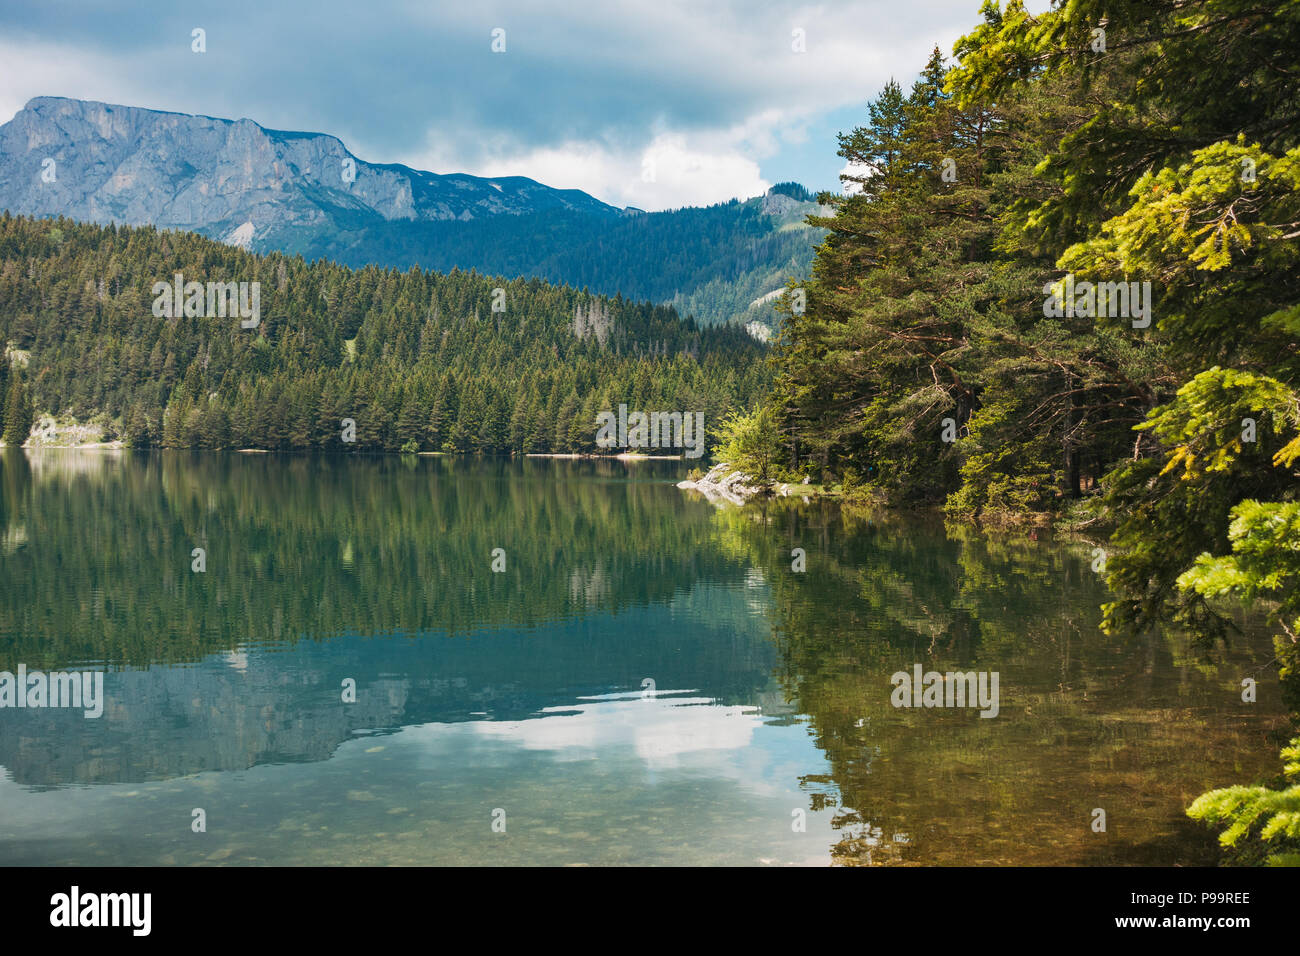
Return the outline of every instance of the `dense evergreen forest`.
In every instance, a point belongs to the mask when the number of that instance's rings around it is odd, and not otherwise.
[[[446,271],[470,263],[487,274],[536,277],[605,294],[674,305],[681,314],[707,326],[743,320],[753,301],[781,287],[789,276],[806,274],[814,245],[825,233],[803,222],[807,209],[788,215],[765,197],[652,213],[631,213],[612,219],[577,211],[489,217],[467,221],[390,222],[362,216],[303,234],[300,230],[267,240],[275,248],[313,260],[321,258],[357,268],[372,263]],[[780,183],[768,193],[810,204],[814,198],[800,183]],[[774,320],[769,305],[760,318]]]
[[[191,234],[5,216],[0,217],[0,341],[6,342],[14,369],[5,407],[8,441],[22,443],[35,411],[96,421],[134,446],[233,448],[554,453],[596,451],[596,413],[626,403],[630,409],[700,411],[708,424],[757,398],[769,378],[762,347],[739,328],[700,329],[667,307],[610,299],[532,279],[501,280],[456,270],[448,274],[369,267],[359,270],[277,254],[259,256]],[[260,322],[244,329],[238,317],[155,317],[153,286],[180,273],[186,282],[260,283]],[[355,422],[355,441],[346,441],[343,419]]]
[[[1300,110],[1300,4],[1292,0],[1143,0],[1122,4],[1077,0],[1035,17],[1015,1],[982,6],[983,22],[959,41],[953,65],[936,50],[909,91],[892,81],[870,105],[866,124],[840,136],[840,155],[851,163],[846,196],[825,196],[835,215],[813,220],[831,231],[817,252],[802,314],[786,298],[771,401],[729,430],[727,450],[746,463],[772,453],[787,472],[899,503],[941,503],[952,516],[1000,520],[1052,513],[1113,537],[1099,564],[1116,598],[1105,610],[1110,631],[1172,621],[1209,640],[1229,633],[1226,598],[1271,612],[1284,677],[1300,668]],[[1240,787],[1208,794],[1193,809],[1194,816],[1229,826],[1225,844],[1253,843],[1255,858],[1300,863],[1300,785],[1286,790]],[[1126,302],[1112,286],[1107,309],[1096,300],[1102,283],[1125,283]],[[1300,775],[1299,738],[1288,751],[1287,774]]]

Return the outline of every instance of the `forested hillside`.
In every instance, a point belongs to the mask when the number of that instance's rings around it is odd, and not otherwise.
[[[372,263],[446,271],[471,264],[480,271],[503,276],[533,276],[602,293],[673,305],[681,315],[711,326],[755,317],[774,327],[777,318],[769,305],[747,317],[748,308],[756,299],[807,273],[813,249],[824,233],[802,221],[816,206],[798,184],[781,184],[765,197],[655,213],[630,213],[619,218],[595,217],[583,211],[556,211],[458,221],[386,222],[370,216],[353,223],[272,233],[257,248],[276,248],[311,259],[324,258],[357,268]]]
[[[536,280],[501,280],[461,271],[442,274],[369,267],[359,270],[277,254],[261,256],[190,234],[5,216],[0,217],[0,334],[14,368],[5,406],[13,419],[48,413],[98,421],[133,445],[537,453],[595,451],[596,413],[626,403],[631,409],[701,411],[709,428],[722,415],[756,399],[768,380],[763,348],[738,328],[703,330],[666,307],[605,298]],[[171,283],[178,272],[186,282],[260,283],[260,320],[255,328],[242,328],[240,317],[155,317],[154,283]],[[355,421],[355,442],[344,442],[343,419]],[[15,426],[9,440],[23,440],[27,429]]]

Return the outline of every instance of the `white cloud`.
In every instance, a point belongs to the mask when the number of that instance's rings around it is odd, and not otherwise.
[[[487,721],[474,724],[474,731],[481,736],[510,742],[526,749],[550,751],[560,760],[594,759],[599,753],[615,750],[634,753],[649,767],[674,767],[691,758],[707,755],[713,767],[722,751],[743,751],[751,745],[754,732],[763,722],[756,708],[738,705],[720,706],[711,698],[646,696],[629,698],[587,698],[568,707],[546,707],[541,718],[518,721]]]
[[[5,66],[0,72],[0,123],[9,121],[33,97],[39,95],[64,96],[85,99],[116,101],[114,90],[123,90],[114,78],[119,66],[114,58],[90,53],[84,49],[48,43],[20,42],[0,39],[0,60]]]
[[[487,156],[476,162],[457,158],[454,144],[441,139],[427,150],[403,159],[405,164],[438,172],[464,172],[487,177],[523,175],[557,188],[578,188],[614,206],[633,206],[650,211],[711,204],[733,198],[747,198],[762,194],[773,184],[761,174],[760,160],[778,151],[783,142],[799,142],[808,134],[802,124],[788,120],[779,110],[767,110],[728,129],[657,133],[646,145],[614,147],[602,142],[571,141],[560,145],[517,150],[503,137],[481,146]]]
[[[662,133],[640,151],[616,151],[599,144],[575,143],[534,149],[515,155],[492,159],[465,171],[484,176],[525,175],[557,188],[579,188],[612,205],[636,207],[653,211],[689,205],[704,205],[734,197],[745,198],[763,193],[771,184],[761,176],[759,163],[736,147],[703,144],[684,134]]]
[[[848,161],[841,169],[839,173],[840,177],[849,176],[868,178],[874,173],[870,167]],[[852,195],[862,191],[862,184],[855,181],[845,181],[841,179],[842,192],[846,195]]]

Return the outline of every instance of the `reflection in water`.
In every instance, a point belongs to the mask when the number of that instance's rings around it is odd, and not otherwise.
[[[616,749],[629,751],[642,759],[648,768],[675,768],[693,762],[691,758],[700,757],[710,760],[716,756],[713,751],[739,750],[751,745],[756,727],[762,722],[755,707],[721,706],[712,698],[651,696],[642,698],[602,695],[596,698],[584,698],[570,707],[549,707],[538,715],[557,719],[479,723],[478,732],[528,749],[548,751],[565,760],[596,759],[602,751]]]
[[[59,710],[0,710],[0,863],[1125,863],[1213,861],[1213,838],[1185,821],[1181,808],[1209,785],[1270,770],[1283,726],[1266,635],[1253,632],[1208,659],[1180,635],[1101,635],[1097,607],[1105,599],[1086,548],[794,501],[720,511],[675,489],[679,463],[577,462],[5,450],[0,466],[0,669],[105,667],[104,717]],[[919,663],[927,669],[998,672],[1001,712],[892,708],[890,675]],[[1240,676],[1260,679],[1259,704],[1240,703]],[[1088,829],[1095,807],[1107,809],[1107,833]],[[807,550],[807,573],[791,571],[791,549]],[[206,572],[190,571],[194,547],[206,550]],[[206,811],[207,833],[191,832],[191,812]],[[493,549],[506,550],[506,572],[491,571]],[[505,833],[492,830],[495,810],[504,811]]]

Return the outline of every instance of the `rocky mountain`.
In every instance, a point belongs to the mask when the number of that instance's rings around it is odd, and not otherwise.
[[[804,274],[821,233],[802,222],[818,206],[804,188],[789,183],[748,201],[654,213],[612,207],[579,190],[557,190],[527,178],[436,174],[399,165],[369,163],[354,156],[334,135],[269,130],[248,119],[230,120],[56,97],[36,97],[0,129],[0,207],[18,214],[193,231],[256,252],[280,251],[349,265],[420,266],[445,272],[455,267],[509,277],[534,276],[607,294],[671,304],[707,324],[772,322],[770,305],[762,298],[783,286],[787,276]]]
[[[357,158],[333,135],[269,130],[248,119],[228,120],[56,97],[37,97],[0,129],[0,202],[13,213],[40,216],[62,215],[83,221],[186,229],[250,246],[284,231],[363,222],[467,221],[492,216],[569,210],[604,218],[622,213],[578,190],[557,190],[523,177],[484,178],[460,174],[440,175],[393,164],[373,164]]]

